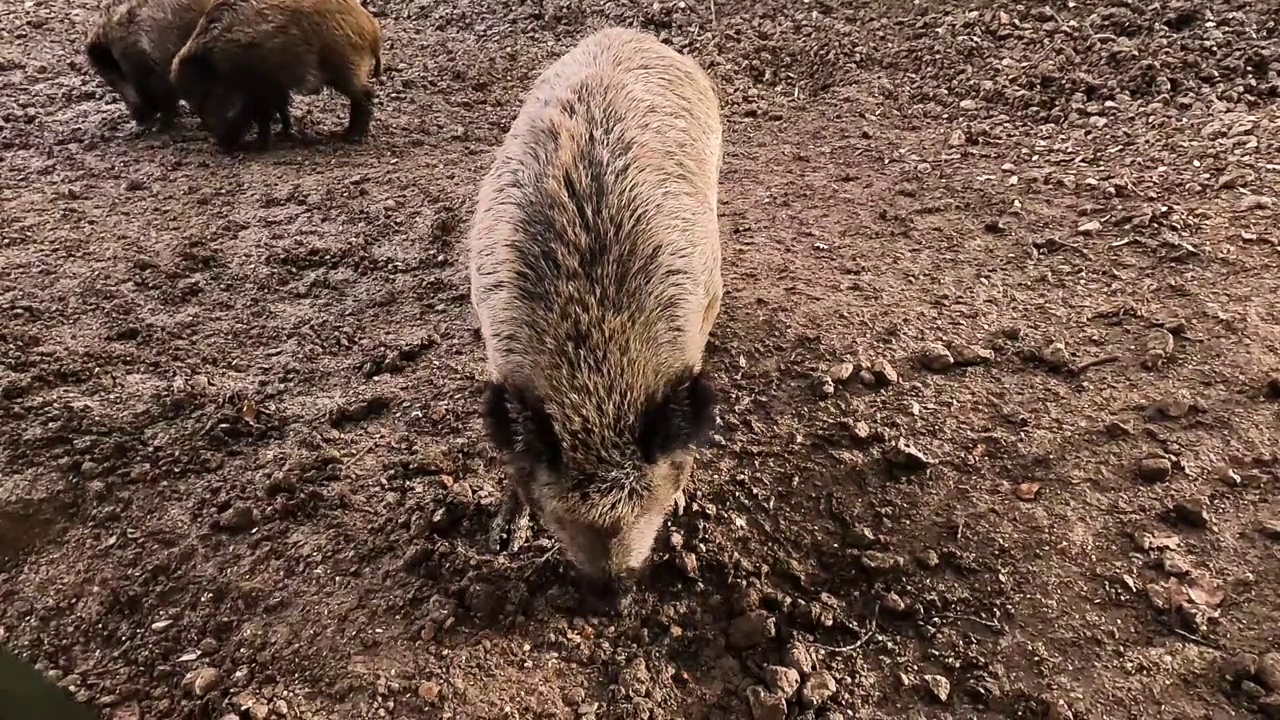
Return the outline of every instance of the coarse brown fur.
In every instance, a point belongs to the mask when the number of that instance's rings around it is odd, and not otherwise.
[[[178,113],[178,95],[170,80],[169,71],[173,59],[190,37],[212,0],[116,0],[105,7],[89,33],[85,49],[91,67],[110,87],[122,96],[134,121],[141,127],[168,128]]]
[[[257,125],[259,142],[269,142],[271,117],[278,114],[287,133],[289,129],[288,103],[291,92],[314,93],[327,85],[347,97],[351,104],[346,136],[353,141],[363,140],[369,129],[375,92],[370,79],[382,75],[381,32],[376,19],[355,0],[216,0],[172,63],[172,79],[184,99],[195,108],[204,125],[227,150],[238,144],[251,123]]]
[[[520,543],[531,507],[557,535],[570,559],[594,586],[617,590],[644,564],[667,511],[682,500],[695,446],[714,426],[715,394],[702,368],[704,348],[719,311],[722,288],[717,209],[722,134],[716,89],[698,64],[639,31],[610,28],[588,36],[538,77],[482,185],[468,237],[472,300],[485,342],[490,379],[484,410],[490,438],[505,456],[510,485],[507,502],[495,525],[495,542]]]

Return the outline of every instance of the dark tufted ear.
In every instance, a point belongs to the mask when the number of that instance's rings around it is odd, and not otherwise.
[[[714,387],[703,371],[695,373],[691,371],[672,381],[662,393],[655,397],[641,414],[636,441],[646,462],[653,463],[672,453],[701,443],[714,430],[717,399]]]
[[[542,402],[536,395],[516,386],[509,386],[503,383],[488,382],[486,386],[482,413],[485,420],[486,429],[492,442],[501,452],[523,454],[553,470],[560,469],[562,460],[562,450],[554,425]]]
[[[123,78],[124,74],[122,68],[115,58],[109,45],[95,39],[86,44],[85,51],[91,65],[98,74],[104,77]]]

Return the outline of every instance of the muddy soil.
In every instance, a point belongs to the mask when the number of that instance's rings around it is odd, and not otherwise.
[[[92,15],[86,3],[50,0],[0,8],[0,642],[114,720],[193,718],[1280,718],[1280,623],[1280,6],[1270,2],[1129,0],[1019,5],[978,0],[865,2],[373,0],[386,35],[386,66],[370,141],[357,147],[327,140],[345,121],[346,103],[329,93],[297,101],[297,123],[320,140],[232,158],[221,156],[188,115],[171,135],[134,136],[125,108],[90,75],[79,45]],[[721,194],[727,295],[708,364],[726,396],[721,428],[700,464],[688,511],[663,535],[646,583],[624,618],[579,617],[565,569],[545,533],[513,556],[491,555],[484,540],[502,485],[477,415],[483,364],[458,255],[479,178],[536,72],[586,32],[607,22],[645,28],[704,63],[724,94],[726,157]]]

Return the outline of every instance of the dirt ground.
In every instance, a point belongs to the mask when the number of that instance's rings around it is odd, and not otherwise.
[[[192,718],[1280,718],[1280,637],[1280,4],[1244,0],[1050,3],[685,0],[383,0],[373,6],[386,34],[386,70],[368,143],[283,144],[265,154],[222,157],[189,116],[172,135],[135,137],[123,105],[91,77],[80,51],[90,4],[51,0],[0,7],[0,640],[113,720]],[[720,430],[699,467],[689,509],[660,541],[647,582],[622,619],[578,617],[567,572],[547,537],[509,557],[489,554],[484,537],[502,486],[478,417],[482,359],[458,254],[479,178],[538,70],[602,22],[647,28],[704,63],[724,94],[726,155],[721,194],[727,294],[709,360],[725,399]],[[320,136],[342,128],[346,101],[328,93],[296,101],[298,123]]]

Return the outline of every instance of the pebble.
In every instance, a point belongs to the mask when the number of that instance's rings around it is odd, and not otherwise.
[[[971,112],[977,109],[978,106],[976,101],[971,99],[960,100],[959,107],[962,111]]]
[[[1280,541],[1280,519],[1266,519],[1261,522],[1259,528],[1260,534],[1269,539]]]
[[[922,452],[900,438],[895,445],[885,450],[883,455],[885,459],[894,469],[909,473],[915,473],[923,471],[931,467],[932,461]]]
[[[1246,186],[1253,182],[1257,174],[1253,171],[1245,168],[1238,168],[1227,172],[1222,175],[1217,182],[1216,189],[1231,189]]]
[[[1269,209],[1273,207],[1275,203],[1275,199],[1269,196],[1255,195],[1248,195],[1240,202],[1240,209],[1243,211],[1248,211],[1260,209]]]
[[[1152,483],[1162,482],[1168,480],[1172,472],[1172,466],[1169,459],[1162,457],[1149,457],[1140,461],[1138,467],[1138,472],[1139,478],[1145,482]]]
[[[948,701],[951,691],[951,685],[948,679],[939,675],[924,675],[923,681],[933,698],[940,702],[944,703]]]
[[[816,666],[812,653],[806,646],[800,643],[793,643],[788,646],[786,652],[785,661],[787,666],[795,670],[802,675],[806,676],[810,674],[815,670]]]
[[[435,703],[439,696],[442,688],[438,682],[427,681],[420,684],[417,691],[419,697],[428,703]]]
[[[871,550],[862,553],[860,560],[865,569],[875,572],[889,572],[901,569],[905,564],[903,558],[894,554]]]
[[[181,684],[186,691],[198,698],[202,698],[219,687],[222,681],[222,675],[217,669],[206,667],[191,671],[184,678]]]
[[[870,369],[870,373],[874,379],[875,384],[884,386],[896,384],[900,379],[896,371],[888,361],[881,359],[873,362]]]
[[[794,668],[774,665],[764,667],[764,678],[770,689],[785,699],[790,699],[797,693],[801,683],[800,674]]]
[[[827,375],[833,382],[840,383],[846,382],[854,373],[857,369],[854,363],[845,361],[834,365],[828,370]]]
[[[815,378],[813,387],[815,395],[820,398],[828,398],[834,395],[836,389],[835,382],[829,375],[820,375]]]
[[[1036,497],[1040,489],[1040,484],[1032,482],[1018,484],[1014,489],[1014,493],[1017,498],[1022,501],[1027,502],[1033,501]]]
[[[787,714],[786,702],[783,698],[770,692],[762,686],[754,685],[748,689],[747,696],[753,720],[786,720]]]
[[[728,641],[730,646],[736,649],[746,649],[755,647],[776,635],[776,620],[764,610],[757,610],[738,617],[731,625],[728,632]]]
[[[1049,347],[1045,349],[1041,355],[1042,360],[1052,369],[1059,370],[1067,367],[1070,363],[1070,357],[1062,341],[1054,341]]]
[[[1100,222],[1096,220],[1090,220],[1078,226],[1077,233],[1081,235],[1091,235],[1099,231],[1102,226]]]
[[[1179,419],[1185,417],[1189,412],[1191,407],[1189,403],[1184,400],[1176,398],[1168,398],[1156,402],[1148,409],[1148,416],[1154,419]]]
[[[258,702],[254,702],[248,708],[248,715],[250,720],[266,720],[270,715],[271,711],[269,707],[266,703]]]
[[[922,367],[934,372],[944,372],[950,369],[956,362],[948,348],[936,343],[931,343],[923,348],[919,355],[919,361]]]
[[[952,343],[950,347],[950,351],[957,365],[964,366],[973,366],[987,363],[995,360],[995,354],[992,350],[961,343]]]
[[[826,671],[816,671],[810,675],[803,685],[801,691],[801,702],[807,708],[813,708],[821,705],[833,696],[837,689],[834,677]]]
[[[1172,515],[1179,522],[1194,528],[1202,529],[1208,527],[1210,519],[1203,500],[1196,498],[1191,498],[1176,502],[1172,507]]]
[[[256,525],[256,519],[254,511],[248,505],[235,505],[223,513],[218,518],[218,527],[229,532],[236,533],[248,531]]]

